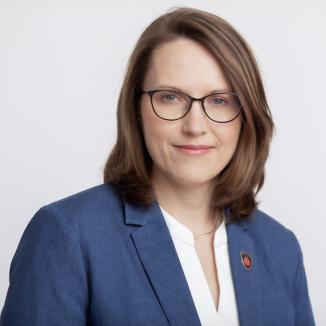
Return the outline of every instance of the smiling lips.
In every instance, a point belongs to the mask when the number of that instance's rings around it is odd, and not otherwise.
[[[179,145],[175,147],[185,153],[194,155],[203,154],[209,152],[211,148],[215,147],[214,146],[206,145]]]
[[[180,147],[190,149],[208,149],[213,147],[214,146],[206,145],[177,145],[177,147]]]

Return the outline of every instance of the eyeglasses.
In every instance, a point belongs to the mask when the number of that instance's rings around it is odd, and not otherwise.
[[[140,94],[148,94],[150,97],[152,108],[154,112],[159,118],[172,121],[183,118],[190,110],[194,101],[201,101],[203,109],[207,117],[214,122],[225,123],[232,121],[238,116],[241,110],[241,106],[236,94],[231,92],[220,92],[207,95],[201,98],[195,98],[180,91],[168,90],[149,90],[145,91],[141,91]]]

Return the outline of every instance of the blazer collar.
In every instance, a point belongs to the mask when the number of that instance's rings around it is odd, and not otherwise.
[[[158,203],[155,199],[149,208],[134,205],[128,202],[124,202],[125,216],[125,223],[141,226],[132,230],[130,235],[155,292],[170,325],[200,326],[200,321],[180,262],[171,237]],[[246,221],[241,221],[226,224],[228,240],[228,248],[237,304],[238,315],[241,326],[259,325],[261,319],[259,305],[260,298],[262,294],[260,280],[261,267],[257,257],[253,239],[249,235],[250,224]],[[241,258],[242,251],[251,257],[252,265],[249,269],[245,268]]]

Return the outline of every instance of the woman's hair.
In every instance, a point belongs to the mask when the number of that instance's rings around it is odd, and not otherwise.
[[[184,7],[177,7],[154,20],[143,32],[137,42],[129,59],[122,87],[119,95],[117,111],[118,133],[116,142],[105,165],[104,172],[104,183],[114,185],[123,199],[138,205],[150,206],[155,197],[151,180],[152,166],[152,160],[147,150],[139,121],[140,99],[139,93],[142,89],[144,80],[149,68],[153,51],[164,43],[181,38],[187,38],[198,42],[211,52],[221,66],[233,90],[238,96],[242,109],[242,125],[237,147],[231,160],[219,174],[214,178],[215,186],[211,204],[213,208],[220,211],[227,207],[229,214],[227,222],[247,218],[258,205],[255,197],[263,185],[264,181],[264,168],[268,155],[270,142],[273,134],[274,124],[266,99],[261,78],[256,61],[251,50],[246,42],[230,24],[221,18],[211,13],[196,9]]]

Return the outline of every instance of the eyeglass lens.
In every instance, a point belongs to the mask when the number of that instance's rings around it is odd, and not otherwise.
[[[164,119],[173,120],[178,119],[185,115],[189,108],[191,99],[184,94],[176,91],[169,91],[163,90],[154,93],[152,100],[153,108],[157,115]],[[217,94],[213,94],[205,98],[204,103],[204,107],[207,114],[213,121],[225,122],[233,119],[238,113],[240,109],[239,101],[235,95],[224,93]]]

